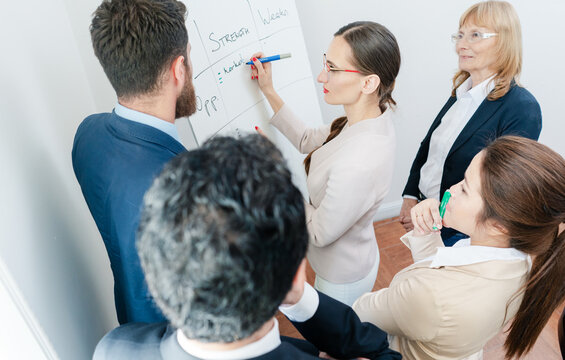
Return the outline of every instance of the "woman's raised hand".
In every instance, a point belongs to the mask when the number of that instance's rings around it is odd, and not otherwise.
[[[272,65],[270,62],[262,63],[258,60],[265,55],[261,52],[258,52],[252,55],[251,61],[255,64],[251,66],[251,80],[257,80],[259,86],[262,92],[268,92],[273,90],[272,71]]]
[[[280,97],[273,87],[272,74],[272,65],[270,62],[262,63],[258,60],[265,55],[261,52],[253,54],[251,61],[255,64],[251,66],[251,80],[257,80],[259,87],[267,99],[272,109],[276,114],[281,109],[285,102]]]
[[[439,212],[439,208],[440,202],[436,199],[427,199],[420,202],[412,208],[410,212],[414,230],[413,234],[416,236],[420,236],[439,231],[442,227],[442,219]]]

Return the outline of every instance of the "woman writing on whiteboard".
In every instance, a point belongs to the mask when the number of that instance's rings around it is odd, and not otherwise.
[[[379,266],[379,253],[372,224],[379,205],[389,190],[393,169],[395,146],[395,135],[390,107],[395,104],[391,95],[400,65],[400,52],[395,37],[382,25],[372,22],[354,22],[343,27],[336,32],[323,59],[322,70],[316,80],[323,85],[324,99],[328,104],[343,105],[346,114],[327,125],[317,128],[307,128],[303,122],[295,116],[273,88],[271,63],[261,63],[256,59],[263,54],[256,53],[253,59],[252,78],[256,79],[275,114],[269,122],[282,132],[300,152],[308,154],[304,162],[310,199],[306,205],[307,222],[310,235],[309,261],[316,274],[315,287],[320,291],[350,306],[359,296],[373,288]]]

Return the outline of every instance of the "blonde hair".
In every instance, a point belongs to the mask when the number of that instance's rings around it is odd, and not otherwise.
[[[519,76],[521,72],[522,62],[522,46],[521,25],[517,14],[513,6],[509,3],[505,1],[486,1],[472,5],[461,17],[459,23],[460,28],[466,24],[471,22],[480,27],[487,27],[497,33],[495,51],[497,55],[494,67],[496,74],[493,79],[495,86],[493,90],[487,97],[490,101],[495,100],[503,96],[509,91],[512,81],[518,83]],[[455,90],[471,76],[467,71],[459,70],[455,75],[453,79],[453,87],[452,96],[455,96]]]

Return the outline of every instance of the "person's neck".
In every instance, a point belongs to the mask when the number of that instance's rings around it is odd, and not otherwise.
[[[344,105],[345,114],[346,114],[349,126],[351,126],[363,120],[376,118],[382,114],[379,105],[374,103],[369,104],[365,103],[355,103],[357,104]]]
[[[470,73],[471,83],[471,88],[473,88],[494,75],[494,71],[487,69],[483,69],[485,70],[476,71],[472,73]]]
[[[250,336],[241,340],[236,341],[228,343],[213,342],[203,342],[183,337],[189,347],[196,347],[204,350],[211,351],[219,351],[217,352],[234,350],[245,346],[258,341],[271,331],[274,325],[274,318],[272,318],[264,324],[256,331]]]
[[[145,95],[129,98],[118,98],[118,102],[122,105],[130,109],[156,117],[164,121],[175,124],[175,117],[176,99],[160,94],[156,95]]]
[[[510,248],[510,241],[507,235],[501,234],[489,234],[485,232],[480,231],[470,236],[470,241],[471,245],[478,246],[485,246],[503,248]]]

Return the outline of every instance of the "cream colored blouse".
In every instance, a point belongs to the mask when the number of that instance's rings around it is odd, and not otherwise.
[[[325,280],[336,283],[350,283],[364,278],[378,260],[378,251],[373,226],[374,218],[380,204],[389,190],[391,182],[395,155],[395,133],[390,109],[377,118],[363,120],[351,126],[347,124],[338,136],[314,152],[311,161],[307,184],[310,199],[306,203],[307,224],[310,236],[308,259],[315,272]],[[317,128],[309,128],[293,114],[288,106],[284,105],[271,119],[271,124],[281,131],[300,152],[307,153],[322,145],[330,131],[330,124]]]
[[[522,297],[518,296],[510,305],[505,318],[506,306],[526,280],[529,270],[529,256],[510,247],[506,249],[469,245],[469,239],[462,240],[452,248],[445,248],[438,233],[423,237],[414,237],[410,231],[401,240],[411,249],[415,263],[396,274],[389,287],[362,296],[352,305],[361,320],[373,323],[388,333],[392,349],[399,351],[405,359],[450,359],[477,358],[486,342],[496,335],[515,315]]]

